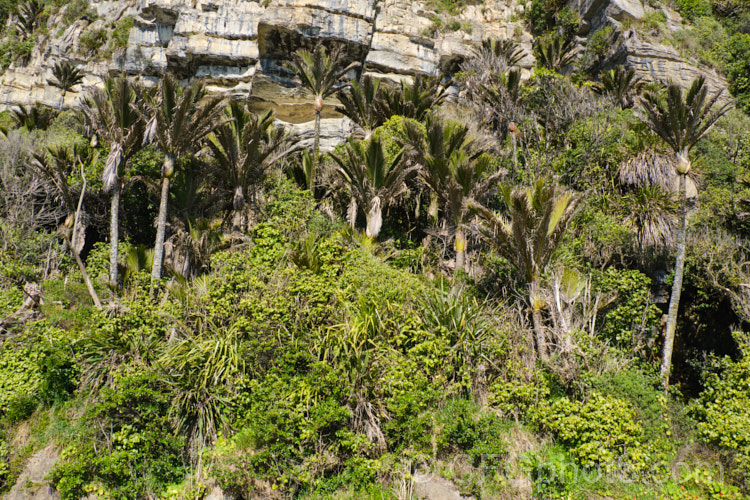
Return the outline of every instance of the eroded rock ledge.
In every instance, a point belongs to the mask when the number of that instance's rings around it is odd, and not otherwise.
[[[118,71],[144,75],[146,79],[154,79],[165,70],[173,71],[186,80],[202,78],[211,91],[242,95],[252,92],[260,106],[273,107],[281,120],[302,125],[313,118],[312,107],[292,82],[283,64],[294,50],[319,44],[344,47],[348,61],[364,62],[367,73],[394,80],[418,74],[433,74],[441,70],[451,70],[483,40],[489,37],[518,39],[526,54],[521,66],[533,68],[532,38],[520,20],[524,7],[515,0],[493,0],[465,7],[457,19],[462,29],[434,31],[432,13],[424,2],[405,0],[262,0],[107,0],[92,3],[101,18],[90,25],[82,20],[60,30],[61,14],[49,20],[49,37],[37,45],[28,66],[8,69],[0,79],[0,107],[39,102],[52,106],[74,107],[81,93],[69,92],[63,99],[58,89],[47,84],[54,62],[63,57],[83,65],[87,75],[78,91],[97,84],[105,74]],[[635,68],[648,79],[688,83],[699,73],[706,74],[712,87],[725,89],[726,81],[715,73],[686,61],[673,48],[647,43],[631,31],[624,31],[608,59],[609,64],[621,63]],[[569,6],[577,10],[584,22],[583,33],[604,25],[643,18],[645,10],[640,0],[570,0]],[[84,31],[103,28],[126,17],[132,15],[133,23],[126,49],[115,52],[109,60],[92,62],[79,55],[80,38]],[[328,102],[327,117],[334,119],[333,102]],[[331,130],[346,130],[347,124],[330,125]]]

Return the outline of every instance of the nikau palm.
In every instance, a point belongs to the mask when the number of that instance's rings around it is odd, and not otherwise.
[[[662,360],[661,373],[665,387],[668,386],[675,335],[677,318],[684,274],[687,212],[686,177],[692,167],[688,155],[692,146],[705,136],[715,124],[730,108],[730,104],[725,104],[713,110],[722,93],[721,89],[710,97],[704,78],[700,77],[694,81],[684,97],[682,89],[677,84],[669,84],[664,95],[652,92],[646,93],[640,101],[643,114],[640,119],[671,148],[675,155],[675,169],[679,178],[679,224],[677,234],[677,250],[673,285],[669,305]]]
[[[575,44],[572,38],[564,38],[560,36],[554,36],[550,38],[542,38],[536,43],[534,48],[537,59],[540,66],[552,70],[559,72],[571,63],[575,57]]]
[[[407,122],[405,126],[408,143],[415,162],[421,166],[420,175],[421,179],[437,197],[446,214],[446,219],[454,234],[454,249],[456,253],[456,270],[464,270],[465,264],[466,238],[464,228],[469,213],[465,203],[468,198],[482,198],[496,181],[500,172],[491,172],[490,163],[470,137],[468,128],[463,125],[448,123],[435,119],[429,119],[427,123],[427,133],[425,137],[413,122]]]
[[[601,81],[593,86],[593,90],[597,93],[603,95],[609,95],[624,109],[632,107],[634,103],[634,96],[638,95],[643,90],[645,83],[636,73],[635,69],[626,69],[623,65],[619,65],[614,68],[600,73],[600,77]]]
[[[84,227],[81,221],[82,208],[87,186],[84,168],[84,163],[81,159],[79,150],[74,144],[71,148],[64,147],[48,148],[49,155],[34,153],[30,165],[45,179],[50,183],[60,196],[68,214],[65,223],[61,228],[62,235],[78,267],[88,291],[95,305],[99,309],[103,308],[101,302],[94,288],[83,262],[80,257],[80,251],[84,241],[83,233]],[[72,174],[75,170],[76,163],[80,164],[82,181],[77,206],[70,190],[69,181]]]
[[[54,79],[48,79],[47,82],[51,85],[60,88],[61,92],[61,99],[59,109],[61,110],[63,106],[66,93],[72,90],[74,86],[80,84],[83,80],[84,74],[81,69],[73,65],[68,61],[64,61],[60,62],[56,62],[52,69]]]
[[[382,86],[378,108],[382,121],[386,121],[391,117],[397,115],[419,121],[423,121],[431,111],[441,105],[447,97],[447,90],[450,82],[442,82],[441,77],[417,75],[410,85],[403,79],[398,86]]]
[[[216,127],[221,116],[221,96],[206,97],[203,85],[196,82],[183,90],[171,74],[166,74],[160,81],[155,100],[146,106],[142,119],[148,122],[144,142],[156,142],[165,155],[161,173],[161,191],[160,206],[157,221],[157,229],[151,278],[155,281],[161,277],[170,183],[175,171],[176,162],[183,156],[197,149],[202,139]]]
[[[129,160],[142,146],[145,123],[136,109],[138,98],[138,90],[124,77],[106,79],[104,89],[95,89],[84,102],[83,111],[97,138],[108,147],[109,152],[103,173],[103,185],[105,192],[112,192],[110,232],[110,285],[116,288],[118,281],[119,209],[122,181]]]
[[[501,186],[502,197],[509,212],[507,217],[489,210],[472,199],[467,203],[470,209],[478,215],[481,223],[476,230],[498,253],[509,261],[522,273],[529,287],[529,299],[538,352],[542,359],[546,361],[548,355],[541,313],[543,307],[540,290],[540,278],[576,212],[581,199],[569,191],[562,191],[542,177],[527,189],[512,189],[508,186]]]
[[[268,168],[291,151],[288,131],[274,125],[273,113],[269,110],[260,115],[256,115],[249,111],[244,103],[232,102],[226,109],[227,117],[231,120],[217,128],[209,139],[208,145],[219,167],[225,190],[232,197],[233,221],[233,231],[242,231],[246,218],[248,189],[259,183]]]
[[[380,80],[367,75],[363,77],[361,85],[358,81],[352,81],[349,86],[342,90],[338,94],[338,98],[342,105],[336,107],[336,110],[349,118],[361,128],[362,128],[365,134],[365,139],[369,139],[373,130],[379,126],[385,121],[382,115],[379,111],[380,99]]]
[[[318,162],[319,153],[320,123],[323,104],[323,100],[340,90],[344,84],[340,81],[345,73],[351,69],[353,65],[343,67],[343,52],[337,48],[328,54],[322,46],[317,46],[314,52],[303,49],[296,51],[291,62],[287,66],[300,80],[302,85],[312,93],[314,98],[315,124],[314,128],[313,167],[313,174]],[[310,175],[309,190],[313,191],[314,175]]]
[[[399,194],[405,190],[405,179],[417,167],[406,167],[402,160],[403,152],[399,151],[389,162],[380,139],[374,139],[369,141],[357,142],[350,140],[346,146],[346,156],[342,158],[335,155],[330,155],[338,165],[336,171],[345,184],[349,186],[352,196],[353,204],[350,210],[350,219],[351,223],[356,218],[357,204],[363,208],[366,218],[366,235],[371,238],[377,238],[382,225],[382,211]]]

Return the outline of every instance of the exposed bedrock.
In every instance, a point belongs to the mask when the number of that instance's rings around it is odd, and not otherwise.
[[[367,73],[395,81],[416,75],[455,71],[460,63],[486,38],[517,39],[526,54],[520,65],[527,70],[535,65],[532,48],[533,39],[522,22],[523,5],[516,0],[492,0],[464,7],[460,14],[450,17],[450,25],[436,30],[434,13],[424,2],[405,0],[262,0],[117,0],[91,2],[101,18],[90,23],[84,19],[63,27],[61,13],[49,20],[48,35],[40,40],[26,66],[9,68],[0,78],[0,107],[38,102],[57,107],[74,107],[86,88],[99,84],[105,74],[117,72],[142,75],[147,83],[153,83],[161,72],[172,71],[186,81],[201,78],[211,91],[242,97],[252,93],[256,110],[273,108],[278,118],[288,123],[303,124],[313,119],[310,97],[301,90],[285,66],[295,49],[320,45],[343,48],[347,62],[362,62]],[[649,79],[688,82],[699,73],[707,74],[711,86],[726,87],[726,82],[718,75],[683,59],[674,49],[640,40],[633,32],[626,32],[614,45],[606,64],[622,63],[635,68]],[[623,21],[641,19],[647,9],[639,0],[570,0],[569,6],[579,12],[589,32],[607,23],[619,27]],[[82,35],[97,30],[112,32],[113,26],[131,16],[133,23],[126,46],[92,55],[83,49]],[[63,97],[58,89],[48,84],[54,62],[66,58],[84,67],[86,79]],[[341,118],[334,112],[335,99],[327,100],[323,116],[328,119]],[[347,129],[342,121],[337,130]]]

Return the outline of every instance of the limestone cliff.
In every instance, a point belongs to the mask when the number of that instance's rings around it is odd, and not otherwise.
[[[395,80],[419,73],[433,74],[441,70],[451,70],[486,37],[518,39],[526,54],[521,66],[533,68],[532,37],[521,20],[524,5],[516,0],[490,0],[467,6],[451,18],[451,29],[436,29],[436,15],[425,1],[395,0],[165,0],[102,0],[91,2],[100,17],[92,23],[82,20],[61,28],[62,11],[48,20],[49,35],[41,39],[26,66],[9,68],[0,78],[0,107],[38,102],[54,106],[73,106],[84,88],[97,84],[105,74],[117,71],[143,75],[148,80],[169,69],[185,79],[204,78],[212,91],[246,95],[251,92],[259,108],[274,107],[280,120],[301,124],[312,119],[312,108],[284,69],[284,63],[298,47],[343,45],[349,61],[362,62],[367,73]],[[617,29],[618,36],[604,64],[622,63],[634,67],[648,79],[687,83],[698,73],[708,74],[711,85],[717,88],[727,86],[720,76],[685,60],[669,47],[652,44],[632,30]],[[570,0],[568,5],[579,13],[583,21],[582,36],[606,24],[621,28],[622,22],[642,19],[648,9],[638,0]],[[133,20],[126,45],[101,58],[82,55],[81,42],[83,33],[110,28],[127,17]],[[87,76],[80,87],[63,98],[58,89],[48,84],[53,63],[63,57],[84,66]],[[348,131],[348,125],[337,116],[328,102],[323,127],[323,148]]]

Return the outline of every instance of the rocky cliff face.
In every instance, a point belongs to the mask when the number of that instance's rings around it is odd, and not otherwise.
[[[531,36],[520,19],[524,6],[516,0],[490,0],[466,7],[451,19],[453,29],[436,30],[435,15],[423,1],[397,0],[181,0],[104,0],[91,2],[101,17],[91,24],[82,20],[60,28],[61,14],[49,19],[49,36],[36,46],[30,62],[24,67],[10,67],[0,79],[0,107],[38,102],[54,106],[74,106],[80,93],[70,92],[63,99],[58,89],[49,85],[52,63],[63,57],[84,65],[87,76],[79,90],[98,83],[103,75],[116,71],[143,75],[148,80],[169,69],[186,79],[203,78],[212,91],[241,95],[252,93],[259,108],[273,107],[282,121],[302,124],[313,118],[310,101],[298,91],[283,66],[295,49],[319,44],[344,46],[348,60],[362,62],[367,73],[394,80],[420,73],[427,74],[454,69],[484,38],[518,39],[526,54],[521,66],[531,68],[534,64]],[[710,83],[717,88],[727,86],[721,77],[681,58],[673,49],[643,41],[632,31],[623,30],[608,58],[608,63],[623,63],[637,68],[647,79],[677,80],[687,84],[697,73],[708,73]],[[641,19],[647,10],[639,0],[570,0],[569,6],[579,12],[584,22],[581,35],[608,24],[618,27],[625,21]],[[130,15],[134,21],[126,46],[105,59],[90,61],[80,54],[82,34],[113,25]],[[348,128],[332,110],[330,101],[324,114],[329,118],[323,129],[323,147],[329,146]]]
[[[631,26],[636,25],[645,18],[648,13],[653,14],[658,10],[645,5],[639,0],[569,0],[568,5],[579,13],[582,20],[581,34],[585,35],[605,26],[613,26],[617,34],[604,61],[602,66],[613,66],[619,64],[635,69],[645,81],[664,82],[675,82],[685,88],[689,87],[693,80],[702,74],[706,79],[706,83],[713,92],[728,87],[727,80],[710,68],[701,65],[695,61],[689,61],[679,54],[675,48],[650,41],[651,36],[647,33],[640,33]],[[662,8],[659,13],[666,19],[666,29],[672,31],[683,29],[680,16],[672,10]],[[730,99],[729,93],[725,91],[723,98]]]

